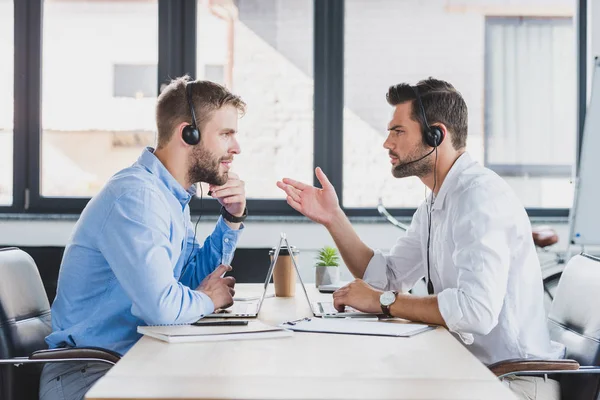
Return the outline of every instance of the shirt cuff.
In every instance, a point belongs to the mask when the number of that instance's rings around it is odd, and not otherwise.
[[[211,298],[206,294],[200,291],[196,291],[196,292],[202,300],[202,305],[203,303],[204,307],[203,315],[201,315],[201,318],[207,315],[211,314],[215,311],[215,307],[213,302]]]
[[[459,322],[463,319],[463,314],[458,301],[458,290],[455,288],[450,288],[444,290],[437,295],[439,311],[447,326],[450,331],[456,333],[465,344],[468,345],[472,344],[474,340],[473,334],[460,332],[458,326]]]
[[[216,246],[220,245],[221,249],[217,248],[216,250],[221,253],[221,264],[229,265],[232,261],[235,249],[240,236],[245,228],[244,223],[241,224],[239,229],[235,230],[231,229],[221,215],[218,220],[213,234],[215,239],[213,242]]]
[[[363,275],[363,280],[370,285],[377,289],[381,290],[385,290],[388,283],[386,269],[387,262],[385,257],[380,250],[375,250],[374,254],[369,263]]]

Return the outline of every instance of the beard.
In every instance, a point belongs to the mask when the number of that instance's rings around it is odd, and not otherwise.
[[[211,152],[200,145],[195,145],[192,150],[190,162],[190,167],[188,173],[188,181],[193,183],[204,182],[216,186],[220,186],[226,183],[228,179],[228,173],[226,172],[219,174],[219,168],[222,161],[231,159],[231,157],[215,157]]]
[[[413,176],[419,177],[423,177],[433,172],[434,167],[430,160],[430,157],[428,156],[416,162],[412,162],[410,161],[418,159],[427,153],[425,146],[420,146],[420,148],[415,151],[404,160],[400,159],[397,154],[390,152],[391,155],[399,159],[399,163],[392,167],[392,173],[395,178],[401,178]]]

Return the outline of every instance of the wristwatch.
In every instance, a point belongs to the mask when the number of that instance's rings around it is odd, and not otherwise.
[[[390,312],[390,307],[396,300],[398,291],[386,291],[380,295],[380,304],[384,315],[388,317],[392,317],[391,313]]]
[[[228,212],[225,207],[221,207],[221,214],[225,220],[226,220],[232,223],[240,223],[244,221],[246,219],[247,215],[247,207],[245,208],[243,213],[242,216],[237,217]]]

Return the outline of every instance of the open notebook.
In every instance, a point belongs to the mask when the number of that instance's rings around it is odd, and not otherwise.
[[[199,342],[206,341],[220,341],[250,339],[258,339],[284,337],[291,336],[293,332],[281,328],[267,325],[259,321],[249,321],[248,325],[244,326],[205,326],[183,325],[157,326],[138,326],[137,331],[142,334],[171,343]]]

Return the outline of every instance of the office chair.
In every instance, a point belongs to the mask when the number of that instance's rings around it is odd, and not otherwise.
[[[70,362],[83,361],[107,363],[113,365],[121,358],[118,353],[98,348],[79,348],[47,350],[45,338],[51,331],[51,315],[50,306],[35,262],[28,254],[16,247],[0,249],[0,400],[17,400],[38,399],[39,382],[41,370],[44,363],[53,362]]]
[[[532,235],[535,246],[541,248],[539,249],[545,250],[545,248],[557,243],[559,238],[555,230],[548,226],[539,226],[532,228]]]
[[[549,375],[561,383],[562,400],[596,400],[600,390],[600,310],[598,306],[598,293],[600,293],[600,259],[586,254],[582,254],[574,257],[569,261],[558,284],[548,317],[548,322],[551,339],[566,346],[566,360],[507,360],[488,366],[499,378],[511,375]]]

